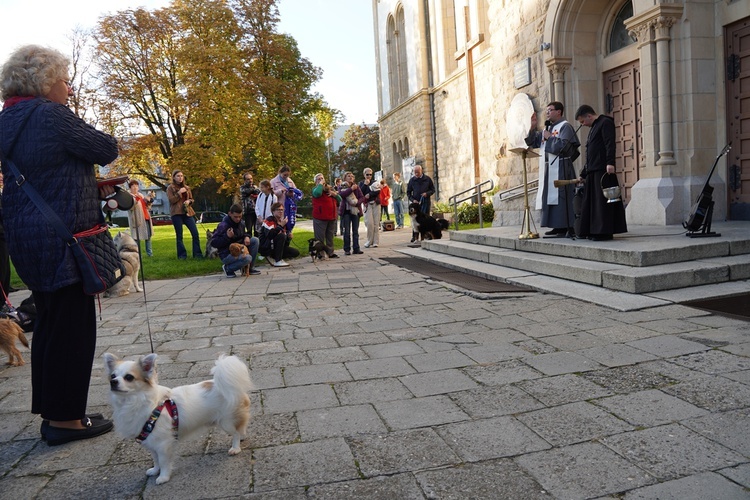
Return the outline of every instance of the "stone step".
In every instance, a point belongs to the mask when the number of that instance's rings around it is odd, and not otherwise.
[[[590,260],[514,250],[453,240],[433,240],[422,242],[422,249],[429,251],[449,255],[469,260],[597,286],[612,290],[636,294],[645,293],[746,279],[750,278],[750,254],[647,266],[628,266]]]

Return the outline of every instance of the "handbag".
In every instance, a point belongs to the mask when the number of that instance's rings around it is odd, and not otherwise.
[[[14,163],[10,159],[6,159],[7,165],[16,178],[16,182],[20,185],[29,198],[42,213],[58,235],[67,245],[73,254],[82,279],[84,293],[88,295],[96,295],[103,292],[112,286],[125,276],[125,269],[106,225],[100,224],[88,230],[72,234],[59,217],[20,172]]]

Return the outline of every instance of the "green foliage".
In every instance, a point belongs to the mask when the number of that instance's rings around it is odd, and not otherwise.
[[[458,206],[458,222],[461,224],[470,224],[479,222],[479,213],[477,204],[464,203]],[[486,203],[482,205],[482,212],[483,222],[492,224],[491,223],[494,218],[494,209],[492,203]]]
[[[340,172],[351,171],[357,180],[363,177],[362,173],[365,168],[370,168],[375,172],[380,170],[381,159],[379,137],[379,126],[358,125],[352,124],[341,139],[343,144],[331,159],[333,170]]]
[[[432,211],[434,212],[445,213],[452,213],[453,211],[453,207],[447,203],[445,202],[437,202],[432,205]]]

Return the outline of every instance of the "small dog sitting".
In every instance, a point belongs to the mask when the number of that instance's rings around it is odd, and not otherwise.
[[[115,246],[117,249],[125,269],[125,276],[113,286],[104,292],[104,297],[118,297],[129,294],[132,286],[137,293],[143,291],[138,282],[138,276],[140,269],[139,250],[138,245],[131,235],[124,231],[120,231],[113,239]]]
[[[412,221],[413,231],[413,237],[412,242],[416,241],[417,233],[422,240],[442,239],[442,230],[447,230],[451,224],[447,220],[443,219],[436,219],[429,215],[422,212],[419,203],[411,203],[409,206],[409,213]]]
[[[206,230],[206,245],[205,252],[206,258],[213,259],[218,257],[218,249],[211,244],[214,232],[210,231],[211,230]]]
[[[0,319],[0,349],[4,350],[9,358],[7,365],[14,366],[23,366],[25,362],[15,344],[17,338],[23,345],[28,348],[29,344],[24,334],[23,330],[15,321],[8,319]]]
[[[321,242],[314,238],[308,240],[309,247],[308,247],[311,258],[313,263],[317,260],[326,260],[328,256],[325,250],[325,245]]]
[[[149,476],[157,475],[156,484],[168,482],[172,474],[177,442],[216,424],[232,436],[232,444],[228,453],[233,456],[241,452],[240,440],[245,436],[250,417],[250,399],[247,393],[252,387],[248,369],[244,362],[234,356],[220,356],[212,370],[213,379],[194,384],[170,388],[158,385],[156,369],[156,354],[149,354],[136,361],[119,359],[107,352],[103,355],[110,384],[110,393],[115,430],[127,439],[135,439],[151,452],[155,465],[145,473]]]
[[[229,246],[229,251],[232,256],[236,258],[245,255],[249,255],[249,251],[245,245],[241,243],[231,243]],[[242,276],[250,277],[250,263],[242,267]]]

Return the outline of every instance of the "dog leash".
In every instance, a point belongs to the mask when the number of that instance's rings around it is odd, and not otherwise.
[[[138,254],[140,266],[140,272],[141,282],[143,293],[145,310],[146,312],[147,326],[149,338],[150,343],[151,353],[155,353],[153,342],[148,305],[145,282],[143,262],[141,249],[140,244],[140,240],[138,237],[139,230],[135,229],[136,236],[135,240],[137,244],[138,250]],[[135,204],[134,207],[137,206],[138,209],[142,209],[139,204]]]

